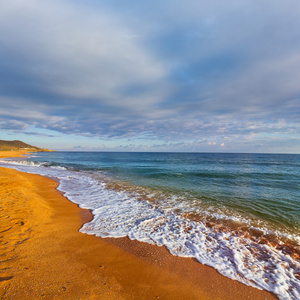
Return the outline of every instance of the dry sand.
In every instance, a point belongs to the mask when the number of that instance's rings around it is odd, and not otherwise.
[[[272,294],[249,287],[220,275],[213,269],[200,264],[192,259],[171,256],[165,248],[146,244],[124,238],[120,239],[102,239],[77,232],[83,222],[91,218],[90,212],[79,208],[61,195],[56,189],[57,183],[50,179],[5,168],[0,168],[0,299],[186,299],[275,299]],[[0,157],[21,155],[17,152],[0,152]]]

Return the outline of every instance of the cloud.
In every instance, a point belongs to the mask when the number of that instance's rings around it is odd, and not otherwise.
[[[26,5],[20,0],[0,1],[0,124],[2,129],[30,131],[30,127],[53,130],[61,133],[108,139],[131,138],[136,146],[139,139],[152,140],[153,145],[165,145],[166,149],[179,147],[179,143],[184,143],[184,148],[193,140],[204,140],[208,143],[222,145],[226,137],[232,146],[240,147],[236,141],[260,143],[259,139],[264,134],[271,140],[285,139],[294,145],[299,145],[300,51],[300,6],[297,0],[290,0],[284,3],[266,0],[257,2],[245,0],[225,2],[220,0],[208,1],[132,1],[131,5],[121,0],[103,1],[47,1],[27,0]]]
[[[78,7],[56,1],[45,1],[42,6],[39,1],[31,0],[23,7],[20,1],[13,0],[8,4],[3,4],[1,11],[3,46],[2,55],[5,59],[3,71],[8,71],[12,75],[2,83],[3,88],[7,88],[7,93],[24,94],[41,102],[49,103],[49,97],[56,99],[56,103],[82,104],[83,99],[89,104],[106,104],[118,106],[135,105],[141,105],[134,97],[130,97],[130,91],[143,95],[144,90],[157,83],[164,75],[163,65],[146,50],[125,26],[104,11],[98,10],[96,14],[92,9]],[[152,99],[147,95],[143,99],[142,105],[149,101],[156,102],[158,92]],[[128,96],[125,103],[122,99],[123,90],[127,90]],[[15,85],[10,84],[15,79]]]

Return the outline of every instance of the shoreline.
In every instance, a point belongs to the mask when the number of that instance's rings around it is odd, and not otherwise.
[[[117,239],[109,238],[105,239],[81,233],[77,230],[92,217],[91,212],[80,208],[75,204],[71,202],[56,190],[57,183],[51,179],[37,175],[19,172],[12,169],[0,168],[1,186],[6,185],[1,191],[1,198],[5,199],[7,205],[1,204],[0,218],[7,222],[5,226],[1,224],[1,234],[4,238],[5,259],[0,259],[0,295],[1,299],[25,299],[29,296],[39,299],[50,299],[63,297],[65,299],[115,299],[174,299],[277,299],[272,293],[250,287],[221,275],[215,270],[198,262],[191,258],[184,258],[171,255],[165,248],[123,238]]]

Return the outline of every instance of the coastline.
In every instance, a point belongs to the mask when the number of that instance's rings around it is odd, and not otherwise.
[[[199,299],[277,299],[271,293],[246,286],[238,282],[222,276],[213,269],[203,265],[190,258],[173,257],[164,247],[159,247],[123,238],[119,239],[103,239],[78,232],[78,228],[91,217],[90,211],[81,209],[75,204],[69,201],[55,189],[57,185],[56,181],[37,175],[23,173],[10,169],[0,168],[1,184],[1,196],[2,200],[0,214],[4,253],[0,262],[0,295],[1,299],[28,299],[29,297],[37,299],[51,299],[55,298],[74,299],[142,299]],[[9,152],[1,155],[10,156],[19,154]]]

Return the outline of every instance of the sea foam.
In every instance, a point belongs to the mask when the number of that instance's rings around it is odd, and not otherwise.
[[[60,183],[58,188],[70,201],[77,203],[80,207],[90,209],[94,215],[93,220],[83,225],[80,232],[101,237],[123,237],[127,236],[131,239],[166,247],[173,255],[196,258],[199,262],[215,268],[220,274],[254,287],[275,293],[281,299],[300,299],[300,282],[298,278],[300,271],[300,263],[287,254],[265,242],[261,242],[249,234],[236,230],[227,230],[224,226],[218,225],[214,226],[201,220],[194,221],[184,217],[180,214],[176,213],[181,204],[176,207],[176,199],[172,199],[172,205],[156,205],[164,202],[163,200],[155,202],[142,200],[138,192],[134,193],[126,191],[126,189],[112,189],[103,175],[99,176],[85,172],[78,172],[67,170],[58,166],[49,167],[44,163],[36,163],[25,161],[5,161],[1,160],[0,164],[25,172],[34,173],[58,179]],[[227,216],[216,213],[213,217],[219,220]],[[247,223],[243,218],[231,217],[236,221]],[[152,198],[157,195],[148,193],[148,197]],[[267,230],[262,227],[254,229],[263,231]]]

